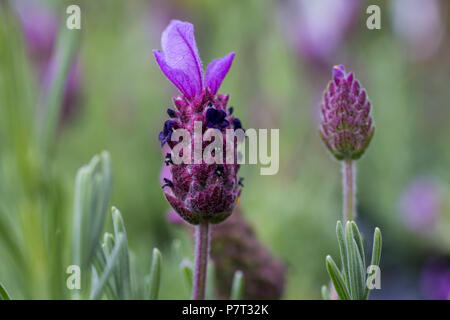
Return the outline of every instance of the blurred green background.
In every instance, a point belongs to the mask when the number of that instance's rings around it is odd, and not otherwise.
[[[230,103],[246,128],[280,128],[280,170],[276,176],[260,176],[258,166],[246,165],[240,169],[245,182],[240,205],[245,216],[254,227],[259,238],[288,268],[284,299],[320,299],[320,287],[328,281],[324,260],[327,253],[337,257],[338,250],[335,238],[335,223],[341,216],[341,165],[330,158],[317,134],[320,96],[330,78],[332,65],[341,63],[356,74],[372,101],[376,133],[364,157],[358,161],[358,222],[369,243],[373,227],[379,226],[383,232],[382,290],[373,294],[373,298],[430,298],[423,274],[429,261],[439,260],[450,271],[450,242],[450,107],[449,2],[431,1],[439,10],[423,9],[424,0],[414,7],[395,8],[391,1],[378,1],[381,8],[381,30],[368,30],[366,8],[372,1],[334,1],[354,14],[334,19],[341,11],[320,1],[291,1],[231,0],[227,1],[189,0],[153,1],[135,0],[57,1],[34,1],[34,5],[46,8],[64,27],[66,6],[75,3],[81,7],[82,25],[77,59],[81,73],[76,102],[61,119],[49,150],[42,149],[36,138],[43,112],[38,103],[42,92],[42,83],[30,54],[23,26],[12,0],[0,2],[0,280],[14,298],[69,298],[70,292],[65,288],[66,268],[70,264],[74,182],[77,169],[103,150],[109,150],[112,159],[113,191],[111,204],[120,209],[126,224],[133,264],[142,274],[149,269],[152,247],[158,247],[164,256],[161,299],[188,299],[179,270],[180,256],[193,257],[190,234],[166,220],[165,214],[169,207],[162,194],[159,179],[163,158],[157,137],[176,91],[156,65],[151,50],[160,48],[160,35],[172,18],[194,23],[197,46],[204,64],[231,51],[237,52],[234,63],[220,90],[230,94]],[[419,180],[432,186],[433,199],[418,200],[422,192],[408,200],[408,188]],[[426,223],[411,227],[409,214],[416,209]],[[421,28],[408,27],[412,20]],[[112,229],[109,213],[106,228]],[[36,28],[45,23],[35,19]],[[422,201],[434,201],[428,207]]]

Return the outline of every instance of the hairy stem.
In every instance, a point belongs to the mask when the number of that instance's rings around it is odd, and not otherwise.
[[[355,164],[353,160],[345,160],[342,162],[343,184],[343,209],[344,221],[354,220],[356,215],[356,209],[355,211],[356,203],[356,184],[355,180],[356,174]]]
[[[196,227],[195,240],[195,265],[193,287],[192,300],[204,300],[205,298],[206,285],[207,267],[209,255],[209,251],[210,233],[209,226],[208,222],[202,222]]]

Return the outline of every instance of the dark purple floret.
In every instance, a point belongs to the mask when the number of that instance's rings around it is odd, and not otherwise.
[[[228,114],[231,115],[233,114],[234,108],[231,106],[232,107],[228,108]]]
[[[212,108],[208,108],[206,112],[206,120],[207,118],[206,126],[209,128],[221,129],[226,128],[229,124],[228,120],[225,119],[227,115],[225,111],[218,109]]]
[[[240,120],[238,118],[234,118],[232,122],[233,126],[233,127],[235,130],[240,129],[242,129],[242,125]]]
[[[172,120],[166,120],[164,124],[164,126],[163,131],[161,131],[158,138],[161,143],[161,147],[162,146],[167,142],[170,141],[173,130],[174,125],[174,121]]]
[[[175,110],[168,108],[167,110],[167,114],[168,114],[170,118],[177,118],[177,114]]]
[[[224,166],[222,165],[217,165],[217,166],[214,173],[219,177],[223,175],[224,173]]]
[[[170,164],[173,164],[172,157],[171,158],[171,153],[166,153],[164,163],[165,161],[166,166]]]
[[[163,178],[164,182],[165,182],[163,186],[162,184],[162,188],[168,187],[173,188],[174,186],[171,180],[167,179],[168,178]]]

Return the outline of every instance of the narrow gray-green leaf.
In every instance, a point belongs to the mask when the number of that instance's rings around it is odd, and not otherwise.
[[[117,208],[113,207],[112,206],[111,213],[112,211],[112,216],[114,231],[117,236],[117,233],[122,232],[126,235],[126,232],[123,219],[121,214],[119,210]]]
[[[11,298],[6,289],[2,284],[0,281],[0,300],[11,300]]]
[[[160,251],[156,248],[154,248],[153,251],[152,260],[152,264],[150,274],[150,292],[149,299],[152,300],[157,300],[159,295],[160,282],[161,278],[161,267],[162,259]]]
[[[375,265],[379,266],[380,265],[382,246],[382,237],[380,229],[377,227],[374,232],[373,245],[372,256],[371,261],[371,265]]]
[[[116,282],[121,284],[118,287],[118,294],[121,299],[130,299],[132,294],[131,283],[129,260],[128,245],[127,240],[126,231],[123,219],[120,212],[117,208],[113,207],[112,210],[112,215],[115,237],[116,239],[119,235],[123,235],[124,240],[124,244],[121,250],[119,257],[119,263],[117,267],[118,272],[115,274]]]
[[[328,273],[332,281],[338,295],[341,300],[351,300],[351,297],[343,278],[337,266],[332,258],[328,255],[326,258],[326,265]]]
[[[345,242],[344,233],[341,221],[338,221],[336,227],[336,231],[338,242],[343,270],[343,271],[345,275],[344,280],[348,278],[349,276],[348,272],[347,255],[347,250]]]
[[[364,270],[365,268],[365,254],[363,240],[358,228],[355,222],[353,220],[351,223],[352,226],[353,236],[355,240],[363,262]]]
[[[118,263],[119,256],[122,249],[124,245],[124,236],[121,232],[116,240],[116,244],[111,254],[107,259],[107,262],[105,267],[97,282],[96,286],[91,288],[90,300],[96,300],[101,298],[103,292],[106,284],[113,270]]]
[[[382,239],[381,232],[379,228],[375,228],[373,239],[373,245],[371,261],[371,265],[374,265],[379,266],[380,264],[381,255],[382,247]],[[366,285],[365,292],[365,297],[366,301],[369,297],[370,293],[370,291]]]
[[[191,262],[187,259],[183,259],[180,265],[180,269],[183,277],[184,278],[187,289],[188,292],[191,293],[193,284],[193,267]]]
[[[243,294],[243,289],[244,283],[243,272],[239,270],[237,270],[234,275],[231,289],[230,300],[242,300]]]
[[[357,299],[360,300],[364,300],[365,298],[365,291],[366,287],[365,278],[365,273],[366,271],[363,265],[361,254],[358,249],[357,244],[355,240],[353,240],[353,249],[357,251],[355,257],[356,255],[356,262],[355,260],[356,265],[357,275],[356,280],[357,278],[357,285],[359,289]]]
[[[359,269],[357,261],[359,252],[358,253],[357,247],[354,241],[352,232],[351,223],[347,221],[346,226],[346,240],[348,259],[348,270],[349,276],[347,280],[348,281],[351,297],[356,300],[360,295],[360,288],[358,279],[360,270]]]
[[[329,293],[329,291],[326,285],[323,285],[321,288],[321,293],[323,300],[331,300]]]

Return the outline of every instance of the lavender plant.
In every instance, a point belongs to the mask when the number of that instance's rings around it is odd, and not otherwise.
[[[103,241],[100,248],[97,251],[96,257],[92,267],[92,271],[91,286],[89,298],[95,300],[104,297],[115,300],[140,299],[154,300],[158,299],[161,279],[161,271],[162,259],[160,251],[154,247],[153,252],[150,273],[142,279],[138,279],[132,272],[125,225],[121,213],[114,206],[112,209],[112,217],[114,229],[114,234],[106,232],[103,237]],[[144,288],[143,290],[139,287],[143,284]]]
[[[343,175],[344,220],[354,220],[355,216],[356,198],[356,172],[354,160],[359,159],[363,154],[370,143],[375,130],[371,115],[371,104],[365,91],[354,77],[353,73],[346,73],[343,65],[333,66],[333,78],[329,83],[324,93],[321,106],[322,118],[320,131],[320,135],[327,148],[337,160],[342,161]]]
[[[79,265],[82,270],[89,268],[95,256],[98,247],[107,209],[109,203],[112,185],[111,162],[110,157],[108,152],[104,151],[99,155],[93,157],[89,164],[79,169],[76,178],[75,184],[74,207],[73,230],[73,260],[74,264]]]
[[[209,128],[219,129],[223,132],[227,129],[242,129],[241,121],[232,114],[233,108],[226,108],[230,96],[217,93],[223,80],[230,69],[234,56],[233,52],[221,58],[213,60],[204,73],[195,40],[193,25],[189,23],[173,20],[162,34],[161,42],[162,50],[153,50],[155,58],[164,75],[180,90],[181,95],[173,99],[175,109],[167,109],[170,119],[165,122],[159,137],[162,147],[166,144],[172,149],[177,143],[171,139],[174,129],[183,128],[193,135],[195,122],[201,122],[202,135]],[[170,168],[170,178],[166,178],[163,186],[165,197],[176,212],[187,222],[196,226],[195,264],[192,299],[205,299],[207,267],[209,253],[210,231],[209,225],[219,223],[226,219],[232,212],[238,200],[241,191],[237,175],[239,168],[239,164],[207,164],[204,160],[196,164],[174,164],[172,160],[172,153],[167,153],[165,161]],[[194,141],[192,141],[192,150],[194,150]],[[195,152],[191,152],[192,158]]]
[[[32,41],[40,47],[42,38],[24,39],[20,24],[15,8],[16,2],[2,0],[0,14],[0,40],[1,44],[0,63],[1,74],[0,78],[2,131],[2,160],[9,158],[12,165],[7,169],[11,174],[11,181],[4,182],[10,192],[2,198],[2,218],[0,222],[1,238],[5,239],[14,261],[18,263],[14,267],[18,274],[26,274],[19,294],[14,289],[13,283],[11,291],[16,297],[29,298],[65,298],[67,293],[64,283],[65,255],[63,250],[67,240],[66,209],[64,201],[64,191],[62,178],[53,167],[55,162],[54,153],[48,152],[54,149],[57,126],[63,103],[63,90],[67,83],[67,76],[78,48],[79,32],[69,32],[63,28],[53,30],[57,44],[46,52],[51,56],[52,72],[48,73],[45,84],[45,92],[35,92],[34,77],[28,68],[29,62],[25,53]],[[10,221],[3,220],[4,212],[15,213]],[[30,21],[36,25],[44,23],[43,19],[37,18]],[[36,113],[42,115],[39,119],[35,118]],[[15,106],[10,108],[2,106]]]
[[[81,292],[77,292],[74,298],[84,297],[85,288],[90,288],[89,299],[95,300],[105,297],[109,299],[157,299],[159,295],[162,259],[158,249],[154,248],[150,274],[142,281],[131,282],[133,277],[128,247],[127,234],[122,216],[118,209],[113,207],[111,211],[114,233],[105,232],[100,243],[101,234],[105,223],[105,216],[110,196],[112,184],[111,163],[109,153],[105,151],[98,155],[94,156],[90,163],[80,168],[77,174],[75,185],[73,232],[73,263],[80,266],[82,278],[81,285]],[[144,282],[146,288],[142,291],[139,285]],[[89,280],[84,274],[88,274],[91,269],[91,276]]]
[[[339,220],[336,229],[342,265],[340,271],[331,256],[326,256],[326,267],[337,295],[342,300],[359,300],[368,299],[369,293],[366,277],[366,266],[363,239],[354,220],[356,216],[356,174],[355,161],[361,157],[371,142],[375,129],[371,114],[371,104],[365,91],[354,77],[352,72],[346,73],[344,66],[338,65],[333,67],[333,76],[324,93],[321,106],[322,116],[320,135],[327,148],[337,160],[342,161],[343,183],[343,209],[344,221],[346,221],[345,232]],[[381,247],[382,243],[380,230],[376,227],[374,235],[371,266],[379,266],[381,254]],[[331,296],[325,285],[322,289],[322,295],[326,299]],[[368,272],[376,272],[372,267]]]

